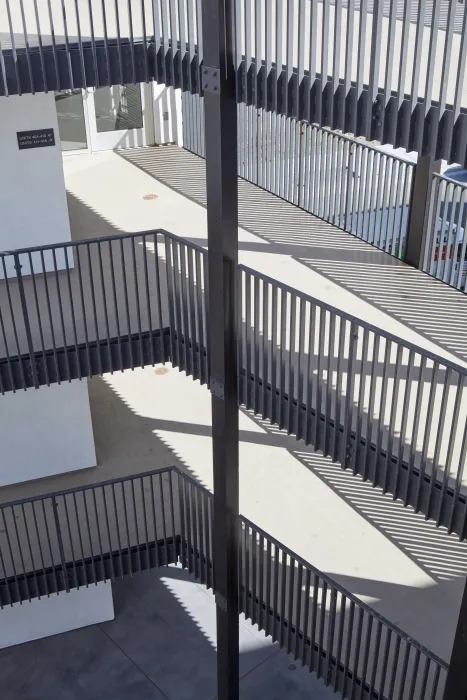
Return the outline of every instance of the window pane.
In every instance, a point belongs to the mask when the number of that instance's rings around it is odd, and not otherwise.
[[[94,99],[96,119],[96,127],[98,133],[142,128],[143,122],[140,85],[128,85],[97,88],[94,93]]]
[[[74,150],[87,148],[87,142],[82,90],[64,90],[55,94],[55,99],[58,121],[60,139],[62,151]]]

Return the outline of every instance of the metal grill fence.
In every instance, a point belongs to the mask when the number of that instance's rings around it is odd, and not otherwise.
[[[384,151],[352,137],[259,109],[240,104],[238,108],[238,172],[239,176],[296,205],[396,257],[403,259],[407,232],[408,217],[415,164],[406,159]],[[198,96],[185,93],[182,98],[184,147],[199,156],[205,157],[204,128],[204,100]]]
[[[422,269],[447,284],[465,293],[467,268],[467,240],[465,233],[467,222],[467,185],[455,181],[445,176],[434,173],[431,186],[431,192],[426,227],[426,233]]]
[[[235,56],[238,101],[298,120],[303,120],[424,153],[432,153],[451,162],[465,162],[467,139],[467,92],[465,71],[467,51],[467,6],[441,0],[428,3],[411,0],[398,0],[387,6],[386,0],[333,0],[235,0]],[[139,4],[124,0],[81,3],[70,0],[6,0],[0,8],[0,95],[81,87],[131,83],[153,80],[201,95],[203,90],[200,72],[203,62],[200,0],[142,0]]]
[[[256,413],[306,442],[349,469],[422,512],[429,518],[459,533],[462,539],[466,536],[465,479],[464,469],[467,455],[467,370],[447,361],[265,276],[241,266],[239,280],[242,326],[240,330],[241,386],[240,401]]]
[[[387,15],[383,0],[372,2],[371,11],[368,0],[343,2],[339,1],[297,0],[249,1],[236,3],[236,35],[235,58],[239,73],[239,92],[248,96],[246,103],[297,119],[337,129],[423,153],[435,152],[453,162],[465,161],[465,144],[458,149],[453,143],[454,123],[464,123],[466,102],[465,67],[467,15],[463,7],[463,34],[455,34],[457,3],[449,3],[445,30],[440,29],[441,0],[431,3],[393,2]],[[412,8],[417,4],[417,24],[411,24]],[[442,120],[443,124],[438,142],[438,129]],[[429,122],[436,113],[435,124]]]
[[[77,488],[0,505],[0,607],[58,593],[166,565],[177,560],[180,525],[179,505],[176,495],[178,474],[167,469],[113,480],[89,486]]]
[[[184,473],[174,467],[150,472],[0,505],[0,606],[59,593],[178,562],[209,588],[213,588],[212,544],[213,495]],[[441,700],[447,669],[444,662],[342,587],[245,518],[239,517],[239,610],[262,630],[343,697],[370,700]]]
[[[242,265],[239,269],[239,399],[241,404],[360,475],[464,539],[467,535],[467,487],[465,469],[467,457],[467,369],[403,340]],[[42,267],[49,259],[62,260],[62,269],[36,275],[31,250],[2,255],[4,275],[0,318],[3,343],[0,366],[3,390],[19,389],[110,372],[168,360],[204,384],[209,384],[209,347],[207,327],[207,251],[162,231],[109,237],[34,250]],[[12,277],[13,262],[23,264],[20,277]],[[126,257],[112,258],[111,250],[127,251]]]
[[[159,334],[168,326],[166,269],[159,250],[165,246],[165,233],[156,231],[85,240],[28,249],[18,252],[0,254],[0,284],[2,288],[0,309],[0,391],[59,382],[114,370],[131,368],[165,360],[167,352]]]
[[[239,266],[239,401],[256,414],[312,445],[337,462],[401,500],[463,538],[467,537],[466,478],[464,472],[467,455],[467,369],[444,359],[244,266]],[[172,349],[175,364],[204,382],[209,375],[209,347],[206,358],[196,357],[206,338],[205,327],[195,320],[207,315],[193,312],[205,299],[204,292],[200,300],[200,285],[191,286],[183,281],[192,279],[180,251],[184,244],[171,237],[169,244],[180,252],[170,254],[169,266],[176,270],[169,296],[172,337],[179,349]],[[203,366],[203,375],[193,370],[197,362]]]

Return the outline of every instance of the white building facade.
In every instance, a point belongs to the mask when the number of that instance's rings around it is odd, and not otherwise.
[[[87,153],[175,142],[181,144],[181,97],[180,92],[150,83],[0,97],[0,212],[0,250],[5,251],[54,244],[65,244],[72,240],[62,159],[70,153]],[[0,397],[0,442],[2,449],[0,468],[0,487],[79,470],[95,468],[97,482],[99,466],[95,448],[87,382],[85,378],[46,387],[6,393]],[[0,611],[0,648],[110,619],[113,615],[111,583],[100,584],[29,602],[17,603]],[[51,281],[73,263],[72,254],[65,261],[62,250],[54,257],[45,257],[41,265]],[[8,297],[8,284],[16,282],[17,272],[10,256],[0,270],[0,284],[3,300]],[[21,256],[21,277],[28,279],[28,258]]]

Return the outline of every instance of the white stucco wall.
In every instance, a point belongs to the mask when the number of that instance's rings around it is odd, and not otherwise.
[[[6,647],[46,637],[90,625],[114,619],[114,612],[111,582],[102,582],[95,585],[53,595],[16,604],[10,607],[5,606],[0,612],[0,648]]]
[[[0,251],[67,241],[71,239],[60,143],[54,93],[7,97],[0,97],[0,213]],[[56,145],[22,150],[18,149],[17,132],[53,127]],[[28,265],[26,260],[21,260],[23,274],[27,273]],[[57,261],[59,268],[63,267],[63,254],[58,254]],[[53,269],[51,256],[46,256],[46,264],[49,269]],[[15,274],[11,264],[9,264],[7,276]],[[0,278],[4,277],[4,271],[0,269]]]
[[[0,486],[16,483],[95,466],[96,458],[89,400],[87,380],[75,380],[70,383],[56,384],[36,390],[32,389],[10,393],[0,396],[0,444],[1,448],[0,471]]]

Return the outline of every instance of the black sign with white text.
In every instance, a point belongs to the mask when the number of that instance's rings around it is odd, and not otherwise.
[[[17,132],[17,137],[19,150],[51,146],[55,145],[54,128],[48,128],[46,129],[41,129]]]

